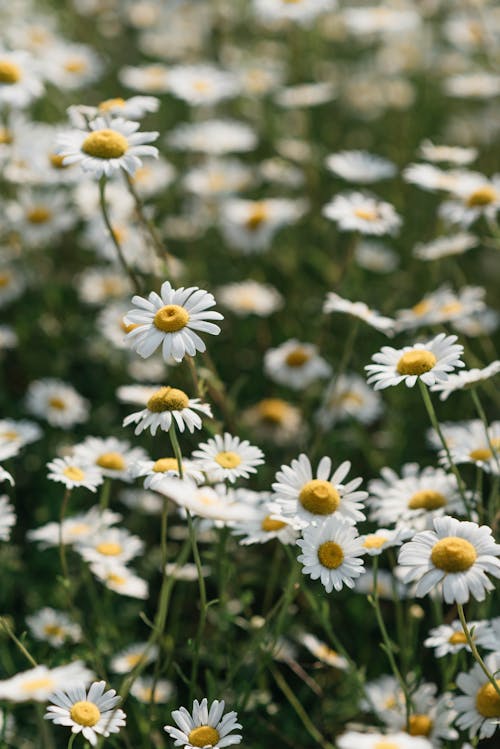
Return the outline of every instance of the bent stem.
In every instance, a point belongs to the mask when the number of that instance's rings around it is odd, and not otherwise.
[[[137,276],[127,263],[125,259],[121,245],[112,226],[109,216],[105,197],[106,177],[102,176],[99,180],[99,188],[100,206],[104,222],[107,228],[118,255],[119,260],[125,272],[129,278],[137,294],[141,292],[141,285]]]
[[[493,675],[489,670],[480,655],[474,642],[466,621],[463,605],[457,602],[457,608],[463,631],[474,658],[482,670],[489,681],[493,686],[499,697],[500,697],[500,685],[499,681],[495,679]]]
[[[420,390],[430,421],[442,444],[446,454],[449,466],[456,478],[460,495],[464,503],[468,520],[471,520],[471,513],[465,489],[464,483],[456,465],[452,459],[450,451],[441,429],[429,392],[426,386],[419,377],[418,382]]]

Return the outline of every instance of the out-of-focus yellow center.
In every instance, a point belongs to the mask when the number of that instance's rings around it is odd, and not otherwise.
[[[54,678],[46,676],[36,679],[32,679],[25,682],[21,685],[21,690],[25,693],[33,693],[39,690],[51,690],[54,686]]]
[[[108,452],[102,454],[97,458],[96,463],[99,466],[106,469],[120,471],[124,470],[126,466],[125,460],[121,454],[117,452]]]
[[[0,128],[0,144],[8,145],[12,144],[14,139],[12,133],[7,128],[1,127]]]
[[[264,399],[258,403],[257,410],[263,421],[275,424],[280,424],[283,420],[289,407],[285,401],[275,398],[270,398],[268,399]]]
[[[455,536],[451,536],[439,540],[434,546],[431,553],[431,560],[434,566],[448,573],[462,572],[470,568],[476,560],[477,554],[473,545],[465,539]]]
[[[462,632],[455,632],[449,637],[448,642],[453,645],[465,644],[467,643],[467,639],[464,633]]]
[[[87,69],[87,63],[84,59],[80,58],[69,58],[64,64],[64,70],[69,73],[74,73],[76,74],[85,72]]]
[[[43,627],[44,634],[50,637],[59,637],[64,635],[64,629],[60,626],[56,624],[48,624]]]
[[[256,202],[252,207],[245,222],[245,227],[250,231],[255,231],[269,218],[269,212],[268,208],[264,202]]]
[[[59,154],[50,153],[48,158],[50,163],[52,167],[59,170],[68,168],[69,165],[63,163],[65,157]]]
[[[223,468],[228,469],[232,469],[237,467],[242,462],[240,456],[236,453],[232,451],[221,451],[214,458],[217,463]]]
[[[469,454],[470,458],[475,461],[485,461],[490,460],[493,456],[491,451],[487,448],[479,448],[472,450]]]
[[[401,356],[396,366],[397,372],[401,375],[421,375],[431,370],[436,364],[437,360],[434,354],[430,351],[423,349],[418,349],[416,350],[408,351]]]
[[[0,60],[0,84],[15,84],[21,79],[22,75],[21,70],[18,65],[8,60]]]
[[[413,736],[429,736],[433,727],[433,723],[431,719],[427,716],[423,714],[416,714],[409,717],[408,733]]]
[[[96,547],[96,551],[101,554],[105,556],[117,556],[121,554],[123,550],[122,546],[118,543],[114,542],[101,542]]]
[[[439,492],[429,489],[424,489],[413,494],[408,501],[408,508],[414,510],[424,509],[428,511],[432,511],[440,508],[446,505],[447,502],[445,496]]]
[[[490,204],[494,202],[498,199],[498,193],[491,185],[485,185],[478,188],[469,195],[466,202],[468,207],[482,207]]]
[[[112,159],[119,158],[125,154],[129,147],[128,141],[124,135],[112,129],[103,129],[92,132],[88,135],[83,142],[81,148],[84,153],[95,158],[108,159]]]
[[[45,223],[51,219],[52,213],[49,209],[44,206],[36,206],[27,211],[27,218],[30,223],[35,224],[41,224]]]
[[[302,488],[299,495],[299,500],[301,504],[306,510],[312,514],[321,515],[330,515],[338,509],[340,502],[340,496],[336,488],[328,481],[317,479],[313,479],[305,484]]]
[[[363,220],[371,222],[377,220],[378,216],[377,212],[373,209],[363,208],[357,208],[354,212],[355,216]]]
[[[161,458],[155,461],[153,468],[154,472],[162,473],[170,471],[178,472],[178,463],[176,458],[168,457],[164,458]]]
[[[285,359],[286,365],[293,368],[297,368],[303,366],[311,357],[310,353],[304,349],[299,347],[294,349],[288,353]]]
[[[363,546],[368,549],[378,549],[382,547],[386,544],[388,540],[386,537],[380,536],[373,534],[371,534],[366,536]]]
[[[286,527],[286,523],[272,518],[268,515],[261,521],[261,529],[266,532],[275,532],[282,529],[282,528]]]
[[[119,108],[123,108],[125,104],[125,100],[119,96],[115,98],[111,98],[103,101],[98,105],[98,109],[102,112],[108,112],[114,109]]]
[[[63,470],[63,474],[68,478],[73,481],[82,481],[85,477],[84,471],[79,468],[75,466],[68,466]]]

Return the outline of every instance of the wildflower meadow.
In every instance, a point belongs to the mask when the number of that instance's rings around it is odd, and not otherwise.
[[[0,0],[0,749],[221,749],[235,745],[256,749],[497,749],[500,745],[500,360],[496,347],[500,322],[500,7],[489,0]]]

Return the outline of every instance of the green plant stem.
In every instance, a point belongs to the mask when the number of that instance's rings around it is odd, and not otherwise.
[[[64,520],[69,500],[71,493],[71,489],[66,488],[61,505],[59,521],[59,553],[61,569],[64,581],[64,585],[69,589],[70,583],[67,563],[66,554],[66,550],[63,535],[63,528]]]
[[[473,402],[480,418],[484,426],[486,438],[490,452],[497,465],[497,468],[500,472],[500,458],[497,450],[493,444],[490,435],[488,420],[478,395],[476,388],[472,388],[470,391]]]
[[[100,494],[99,507],[101,512],[107,509],[109,505],[110,494],[111,492],[112,479],[107,476],[104,480]]]
[[[457,603],[457,608],[462,628],[473,656],[489,681],[493,686],[499,697],[500,697],[500,684],[498,680],[496,680],[487,667],[479,653],[472,637],[466,621],[464,609],[462,604]]]
[[[0,617],[0,627],[5,631],[8,636],[16,645],[19,650],[33,667],[39,666],[37,662],[31,655],[26,648],[19,639],[18,639],[10,625],[4,617]]]
[[[141,292],[141,285],[137,276],[130,266],[126,262],[121,245],[112,226],[109,216],[105,197],[106,177],[102,176],[99,180],[99,187],[100,205],[102,216],[118,255],[118,257],[123,269],[130,280],[137,294]]]
[[[77,734],[72,733],[68,742],[67,749],[72,749],[76,735]]]
[[[141,199],[138,194],[131,176],[127,173],[123,172],[128,189],[134,201],[137,214],[142,225],[148,234],[158,258],[166,264],[168,270],[168,253],[166,250],[162,241],[158,235],[155,225],[146,215],[144,209]]]
[[[463,501],[468,519],[471,520],[471,513],[468,500],[466,494],[464,483],[456,465],[452,459],[450,451],[441,429],[427,386],[419,378],[418,382],[421,394],[431,423],[437,434],[443,446],[448,460],[449,466],[456,478],[459,491]]]
[[[179,475],[182,480],[183,478],[182,454],[180,447],[177,436],[175,425],[173,420],[169,430],[169,436],[175,457],[177,461]]]

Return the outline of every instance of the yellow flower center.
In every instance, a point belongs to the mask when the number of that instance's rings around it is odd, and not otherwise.
[[[378,216],[377,212],[373,209],[361,208],[357,208],[354,212],[355,216],[363,220],[368,221],[373,221],[377,220]]]
[[[8,60],[0,60],[0,84],[15,84],[20,80],[22,76],[21,69],[14,63]]]
[[[161,413],[167,411],[180,411],[188,407],[189,402],[189,398],[182,390],[167,386],[161,388],[150,397],[147,403],[147,409],[154,413]]]
[[[319,546],[317,552],[318,559],[321,564],[329,569],[336,569],[341,566],[344,559],[344,554],[341,546],[333,541],[326,541]]]
[[[435,355],[430,351],[423,349],[418,349],[416,350],[408,351],[401,356],[396,366],[397,372],[401,375],[421,375],[431,370],[436,365],[437,361]]]
[[[417,316],[422,316],[428,312],[431,306],[430,300],[424,299],[412,307],[412,312]]]
[[[61,411],[66,409],[66,405],[65,401],[60,398],[56,397],[53,397],[49,399],[49,406],[57,410],[61,410]]]
[[[257,202],[251,209],[249,214],[245,222],[246,230],[253,231],[257,230],[268,218],[269,216],[268,208],[264,202]]]
[[[23,692],[28,693],[32,693],[42,689],[46,689],[49,690],[53,688],[54,684],[54,678],[46,676],[36,679],[32,679],[27,681],[22,684],[21,688]]]
[[[432,511],[440,508],[446,505],[447,501],[444,495],[434,490],[428,489],[424,489],[413,494],[408,501],[408,508],[413,510],[424,509],[428,511]]]
[[[411,716],[410,717],[409,722],[408,733],[413,736],[429,736],[433,727],[433,723],[431,719],[427,716],[423,714],[416,714]]]
[[[9,285],[11,278],[10,274],[5,272],[4,273],[0,273],[0,288],[3,288]]]
[[[87,533],[91,530],[90,526],[84,523],[78,523],[70,527],[69,532],[72,536],[76,536],[81,535]]]
[[[170,471],[174,471],[178,472],[178,463],[176,458],[169,457],[156,460],[153,466],[153,471],[156,472],[161,473]]]
[[[83,142],[81,148],[83,152],[92,157],[104,159],[112,159],[119,158],[125,154],[129,148],[129,144],[125,136],[115,130],[109,129],[102,129],[93,132],[88,135]]]
[[[469,454],[470,458],[475,461],[483,461],[490,460],[493,456],[491,451],[487,448],[479,448],[471,451]]]
[[[61,626],[54,624],[49,624],[44,626],[43,631],[47,636],[60,636],[64,635],[64,630]]]
[[[330,482],[324,480],[314,479],[305,484],[302,488],[299,495],[299,500],[303,507],[309,512],[316,515],[330,515],[338,509],[340,502],[340,496],[337,490]]]
[[[500,697],[492,683],[488,682],[478,690],[476,697],[476,708],[481,715],[487,718],[500,718]],[[496,679],[496,683],[500,686],[500,679]]]
[[[285,522],[273,519],[268,515],[261,521],[261,529],[266,532],[274,532],[280,530],[286,526]]]
[[[121,554],[123,550],[122,546],[115,542],[101,542],[96,547],[96,551],[101,554],[105,556],[117,556]]]
[[[222,468],[228,469],[232,469],[237,467],[242,462],[240,456],[236,453],[232,451],[222,451],[217,454],[214,459]]]
[[[193,87],[197,92],[204,93],[210,90],[210,85],[208,81],[204,80],[199,80],[194,82]]]
[[[19,436],[17,432],[8,430],[1,433],[0,432],[0,437],[6,440],[14,440],[18,439]]]
[[[491,185],[485,185],[478,188],[470,194],[466,202],[468,207],[479,207],[488,205],[496,201],[498,197],[497,191]]]
[[[181,306],[172,304],[161,307],[156,313],[153,321],[155,326],[160,330],[167,333],[170,333],[178,331],[182,329],[188,324],[190,317],[187,311]]]
[[[453,315],[457,314],[461,312],[463,308],[462,304],[458,301],[453,301],[446,304],[441,307],[440,312],[445,315]]]
[[[87,64],[85,60],[81,58],[69,58],[64,64],[64,70],[69,73],[80,73],[84,72],[87,68]]]
[[[401,745],[390,741],[380,741],[375,744],[373,749],[401,749]]]
[[[303,366],[311,357],[310,353],[309,353],[304,349],[299,347],[294,349],[288,353],[285,359],[286,365],[293,368],[297,368]]]
[[[455,632],[449,637],[448,642],[453,645],[465,644],[467,643],[467,639],[464,633],[462,632]]]
[[[389,540],[385,537],[374,534],[371,534],[366,536],[363,546],[368,549],[378,549],[384,546],[385,543]]]
[[[144,654],[142,653],[135,653],[127,655],[125,659],[128,665],[133,668],[134,667],[142,660],[143,660]]]
[[[120,97],[115,98],[111,98],[103,101],[98,105],[98,109],[102,112],[108,112],[113,109],[118,108],[122,108],[125,104],[125,100]]]
[[[63,470],[63,474],[68,478],[73,481],[82,481],[85,477],[85,473],[79,468],[75,466],[68,466]]]
[[[71,707],[70,714],[71,719],[76,723],[83,726],[90,727],[97,724],[101,716],[100,710],[98,708],[94,703],[87,701],[78,701]]]
[[[0,144],[3,144],[8,145],[12,144],[14,139],[12,133],[6,128],[0,127]]]
[[[69,165],[64,164],[64,156],[58,154],[50,153],[49,156],[49,161],[52,167],[59,170],[68,168]]]
[[[279,424],[283,421],[288,409],[288,404],[283,400],[275,398],[261,400],[257,407],[259,414],[264,421],[273,424]]]
[[[118,573],[111,573],[113,572],[107,574],[106,580],[110,583],[112,583],[118,586],[123,586],[126,582],[126,578],[117,574]]]
[[[217,744],[220,737],[218,731],[212,727],[207,725],[203,725],[193,729],[188,736],[188,740],[191,745],[195,747],[200,747],[213,746]]]
[[[35,224],[40,224],[45,223],[52,218],[52,212],[44,206],[35,206],[27,212],[27,218],[30,223]]]
[[[100,455],[96,460],[96,464],[101,467],[107,469],[120,471],[125,469],[126,465],[125,461],[123,457],[120,453],[116,452],[109,452]]]
[[[468,541],[460,537],[450,536],[440,540],[434,545],[431,555],[431,560],[434,566],[448,573],[462,572],[469,569],[474,563],[477,557],[476,551],[473,545]]]
[[[123,319],[120,322],[120,327],[123,331],[124,333],[128,333],[140,326],[140,324],[135,324],[131,323],[129,324],[125,323]]]

